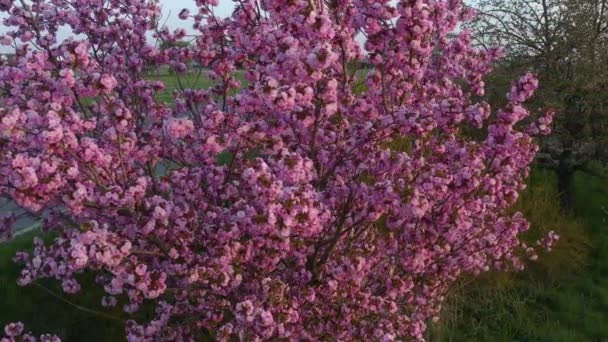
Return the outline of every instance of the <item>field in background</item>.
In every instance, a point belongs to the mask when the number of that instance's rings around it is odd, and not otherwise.
[[[164,102],[171,102],[173,99],[173,93],[176,89],[180,89],[180,84],[187,89],[205,89],[210,87],[213,83],[206,75],[206,71],[203,70],[199,73],[191,73],[178,77],[176,75],[172,74],[150,75],[149,78],[152,79],[162,81],[166,87],[164,92],[158,96],[158,99]]]
[[[162,81],[166,87],[164,92],[158,95],[158,100],[165,102],[169,102],[173,101],[173,94],[175,90],[183,88],[188,89],[205,89],[210,87],[214,82],[207,77],[208,70],[201,70],[198,72],[194,72],[178,76],[174,74],[168,73],[164,73],[156,75],[151,73],[147,78]],[[236,71],[236,78],[244,84],[246,83],[244,76],[242,71]]]

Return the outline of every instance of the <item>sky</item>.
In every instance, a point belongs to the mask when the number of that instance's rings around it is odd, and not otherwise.
[[[185,25],[184,21],[180,20],[178,16],[182,9],[186,8],[190,9],[193,13],[197,11],[195,4],[195,0],[160,0],[161,5],[164,18],[163,17],[163,22],[166,20],[167,25],[172,28],[183,27],[187,29],[189,25]],[[216,15],[223,17],[229,16],[231,14],[234,7],[234,2],[231,0],[219,0],[220,4],[216,7]],[[59,34],[59,39],[63,39],[71,35],[68,30],[62,30]],[[8,53],[14,50],[11,47],[0,46],[0,53]],[[7,30],[0,22],[0,34],[7,31]],[[465,3],[475,3],[477,0],[465,0]],[[0,20],[6,17],[4,14],[0,14]]]
[[[177,17],[179,13],[182,9],[187,8],[194,12],[196,11],[195,0],[160,0],[161,5],[163,9],[163,14],[169,16],[167,23],[170,27],[176,27],[184,23]],[[216,13],[218,16],[225,17],[231,14],[234,7],[232,0],[219,0],[220,4],[216,8]]]
[[[197,10],[194,0],[160,0],[163,14],[163,23],[166,19],[166,25],[172,28],[184,27],[184,21],[180,20],[178,16],[182,9],[186,8],[190,9],[194,14]],[[224,17],[228,16],[231,14],[234,7],[232,0],[219,0],[220,4],[215,8],[217,16]],[[59,33],[59,39],[63,39],[71,35],[68,30],[61,30]],[[14,50],[11,47],[0,46],[0,53],[8,53]],[[0,23],[0,35],[8,30],[6,27]],[[0,20],[6,18],[6,16],[3,12],[0,16]]]

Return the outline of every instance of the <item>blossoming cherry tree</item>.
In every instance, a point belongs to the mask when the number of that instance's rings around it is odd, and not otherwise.
[[[197,11],[179,13],[195,38],[184,29],[162,27],[160,4],[153,0],[0,0],[9,32],[0,40],[16,48],[16,60],[0,65],[0,193],[42,220],[53,241],[34,240],[33,253],[19,253],[15,259],[25,265],[18,282],[25,286],[43,278],[57,278],[66,294],[82,290],[78,275],[91,270],[107,295],[100,299],[105,307],[120,306],[134,318],[125,324],[129,341],[188,341],[211,335],[218,340],[366,341],[423,340],[427,322],[437,317],[450,286],[463,275],[522,268],[524,259],[537,257],[535,250],[522,242],[521,236],[530,226],[521,213],[512,212],[537,149],[532,136],[549,132],[551,113],[534,120],[522,105],[533,94],[538,82],[529,74],[514,83],[503,109],[493,110],[484,100],[484,77],[500,54],[499,50],[480,51],[471,46],[470,34],[457,28],[473,14],[460,0],[234,0],[234,13],[225,19],[215,14],[219,0],[196,0]],[[176,75],[178,85],[169,102],[163,100],[167,85],[149,76],[152,69],[168,69]],[[188,86],[187,73],[209,78],[213,84],[207,90]],[[149,305],[155,308],[155,317],[145,322],[137,313]],[[9,236],[13,220],[4,218],[0,236]],[[188,44],[154,44],[151,39],[167,42],[192,41]],[[24,327],[12,325],[7,331],[19,335]],[[58,38],[66,29],[74,34],[67,39]],[[549,246],[557,235],[538,242]]]

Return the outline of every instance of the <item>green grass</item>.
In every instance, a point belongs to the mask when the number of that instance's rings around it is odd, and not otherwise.
[[[158,95],[157,99],[163,102],[173,102],[173,92],[178,89],[180,89],[180,85],[186,89],[206,89],[213,85],[213,82],[203,73],[200,74],[196,73],[192,73],[184,75],[178,75],[170,73],[166,74],[150,76],[151,79],[162,81],[165,85],[165,91]]]
[[[606,215],[601,206],[608,205],[608,180],[582,173],[575,175],[575,206],[572,215],[560,214],[557,207],[557,194],[554,175],[546,171],[539,171],[534,175],[530,189],[519,205],[538,231],[556,230],[562,237],[554,251],[541,256],[540,262],[531,264],[527,270],[518,274],[488,274],[478,279],[464,281],[455,288],[449,299],[440,322],[432,326],[429,341],[608,341],[608,241]]]
[[[162,81],[165,85],[165,89],[162,93],[158,94],[157,99],[160,101],[168,103],[173,101],[173,95],[175,91],[182,88],[187,89],[206,89],[211,87],[214,83],[214,82],[206,76],[207,71],[203,70],[204,71],[190,73],[182,75],[178,75],[174,73],[166,73],[159,75],[149,75],[149,77],[147,78]],[[237,78],[244,86],[246,83],[243,72],[239,71],[235,73]]]
[[[79,310],[74,305],[79,305],[95,310],[104,311],[100,304],[102,294],[101,289],[87,290],[76,296],[65,296],[54,281],[45,281],[38,284],[54,293],[55,295],[38,286],[19,287],[16,283],[21,267],[14,264],[12,258],[16,251],[27,250],[31,249],[34,232],[20,237],[9,244],[0,244],[0,302],[2,306],[0,313],[0,328],[9,322],[20,321],[24,323],[27,329],[32,331],[36,334],[46,332],[58,334],[65,341],[117,341],[124,340],[124,323]],[[89,283],[93,280],[91,275],[84,277],[85,282]],[[55,296],[56,295],[73,303],[71,305]],[[122,315],[118,311],[109,315]]]

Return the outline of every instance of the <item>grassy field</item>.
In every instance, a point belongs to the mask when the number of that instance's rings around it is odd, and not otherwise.
[[[207,71],[203,71],[199,74],[191,73],[178,76],[174,74],[166,74],[149,76],[153,79],[161,81],[165,84],[165,91],[161,94],[159,94],[158,99],[164,102],[169,102],[173,101],[173,93],[176,89],[180,89],[182,87],[186,89],[204,89],[208,88],[212,85],[212,81],[203,74]]]
[[[148,78],[162,81],[165,85],[165,91],[158,95],[158,100],[165,102],[173,102],[173,94],[175,90],[182,89],[205,89],[210,87],[214,83],[206,75],[207,71],[203,70],[199,73],[190,73],[183,75],[178,75],[170,73],[166,73],[159,75],[150,75]],[[236,72],[236,78],[244,84],[246,83],[242,72]]]
[[[462,282],[455,290],[449,300],[441,321],[431,328],[430,341],[608,341],[608,240],[606,214],[602,207],[608,205],[608,181],[582,173],[576,174],[574,214],[566,215],[559,213],[555,204],[557,196],[555,176],[545,171],[539,171],[533,177],[531,187],[520,205],[537,229],[543,231],[554,229],[560,233],[562,237],[556,249],[551,253],[543,255],[538,263],[531,264],[527,270],[519,274],[489,274],[481,278]]]

